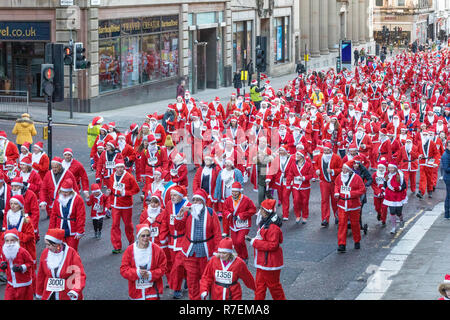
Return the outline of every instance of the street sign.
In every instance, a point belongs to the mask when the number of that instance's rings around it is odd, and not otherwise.
[[[48,140],[48,126],[44,126],[46,127],[43,127],[43,138],[44,140]]]
[[[308,62],[309,60],[309,54],[305,54],[304,57],[304,61]]]

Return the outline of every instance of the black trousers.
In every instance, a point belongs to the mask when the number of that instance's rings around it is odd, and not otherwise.
[[[91,220],[93,221],[94,230],[95,232],[100,231],[102,230],[103,222],[103,218],[99,218],[101,219],[95,219]]]
[[[402,215],[402,212],[403,206],[395,207],[390,206],[389,209],[391,215],[395,215],[400,216]]]

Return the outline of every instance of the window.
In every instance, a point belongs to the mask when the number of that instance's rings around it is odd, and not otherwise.
[[[284,62],[289,61],[289,36],[290,32],[289,25],[289,17],[281,17],[277,18],[274,18],[273,22],[274,46],[274,63],[280,63]]]
[[[376,0],[376,6],[382,6],[385,4],[383,2],[385,1],[382,0]]]
[[[160,51],[160,35],[159,34],[155,35],[149,35],[143,36],[142,45],[142,55],[141,64],[142,78],[142,82],[146,82],[154,80],[160,79],[161,76],[160,71],[161,60]]]
[[[120,89],[121,85],[120,69],[120,38],[114,38],[110,39],[99,39],[99,87],[100,93],[102,93]]]
[[[405,0],[397,0],[397,5],[400,6],[405,6]]]
[[[162,77],[171,77],[177,75],[179,63],[178,62],[178,32],[173,32],[169,33],[162,33],[161,60],[161,73]]]

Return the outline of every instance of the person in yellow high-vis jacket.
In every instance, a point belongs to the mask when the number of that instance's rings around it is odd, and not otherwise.
[[[100,116],[96,116],[93,120],[88,126],[87,133],[87,139],[88,147],[91,148],[94,144],[97,137],[99,135],[101,126],[104,119]]]

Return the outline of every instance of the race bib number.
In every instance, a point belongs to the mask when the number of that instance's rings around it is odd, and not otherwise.
[[[174,225],[174,221],[175,217],[174,215],[170,215],[170,225]]]
[[[14,171],[9,171],[7,174],[7,176],[11,179],[15,178],[16,176],[16,172]]]
[[[384,184],[385,180],[384,178],[378,177],[376,178],[376,182],[378,185],[383,184]]]
[[[102,212],[103,210],[103,206],[99,205],[101,204],[95,203],[93,209],[98,212]]]
[[[176,176],[178,172],[177,170],[173,169],[171,169],[170,172],[172,176]]]
[[[283,184],[286,184],[287,183],[287,179],[285,178],[283,178],[282,181]]]
[[[135,281],[136,287],[136,289],[140,290],[149,288],[153,286],[153,282],[152,281],[151,283],[149,279],[139,279]]]
[[[302,182],[302,180],[300,176],[296,176],[298,177],[294,177],[294,183],[297,184],[301,184]]]
[[[107,169],[114,169],[115,165],[115,162],[113,161],[106,161],[106,165],[105,163]]]
[[[237,218],[236,222],[235,220],[235,224],[237,228],[241,228],[248,227],[249,225],[248,220],[241,220],[240,218]]]
[[[57,278],[49,278],[47,282],[47,285],[46,290],[48,291],[57,292],[64,291],[65,287],[65,279]]]
[[[151,227],[150,230],[150,237],[158,237],[159,235],[159,228],[157,227]]]
[[[159,160],[155,157],[150,157],[148,161],[149,165],[156,165],[158,161]]]
[[[428,162],[428,164],[434,164],[435,160],[436,159],[429,159]]]
[[[122,183],[114,182],[113,188],[120,192],[121,192],[125,189],[125,185]]]
[[[161,138],[161,134],[157,133],[156,132],[155,137],[156,139],[160,139]]]
[[[342,194],[350,196],[351,187],[342,185],[340,189],[340,191]]]
[[[216,270],[215,275],[215,281],[224,284],[231,284],[232,282],[233,272],[230,271]]]

